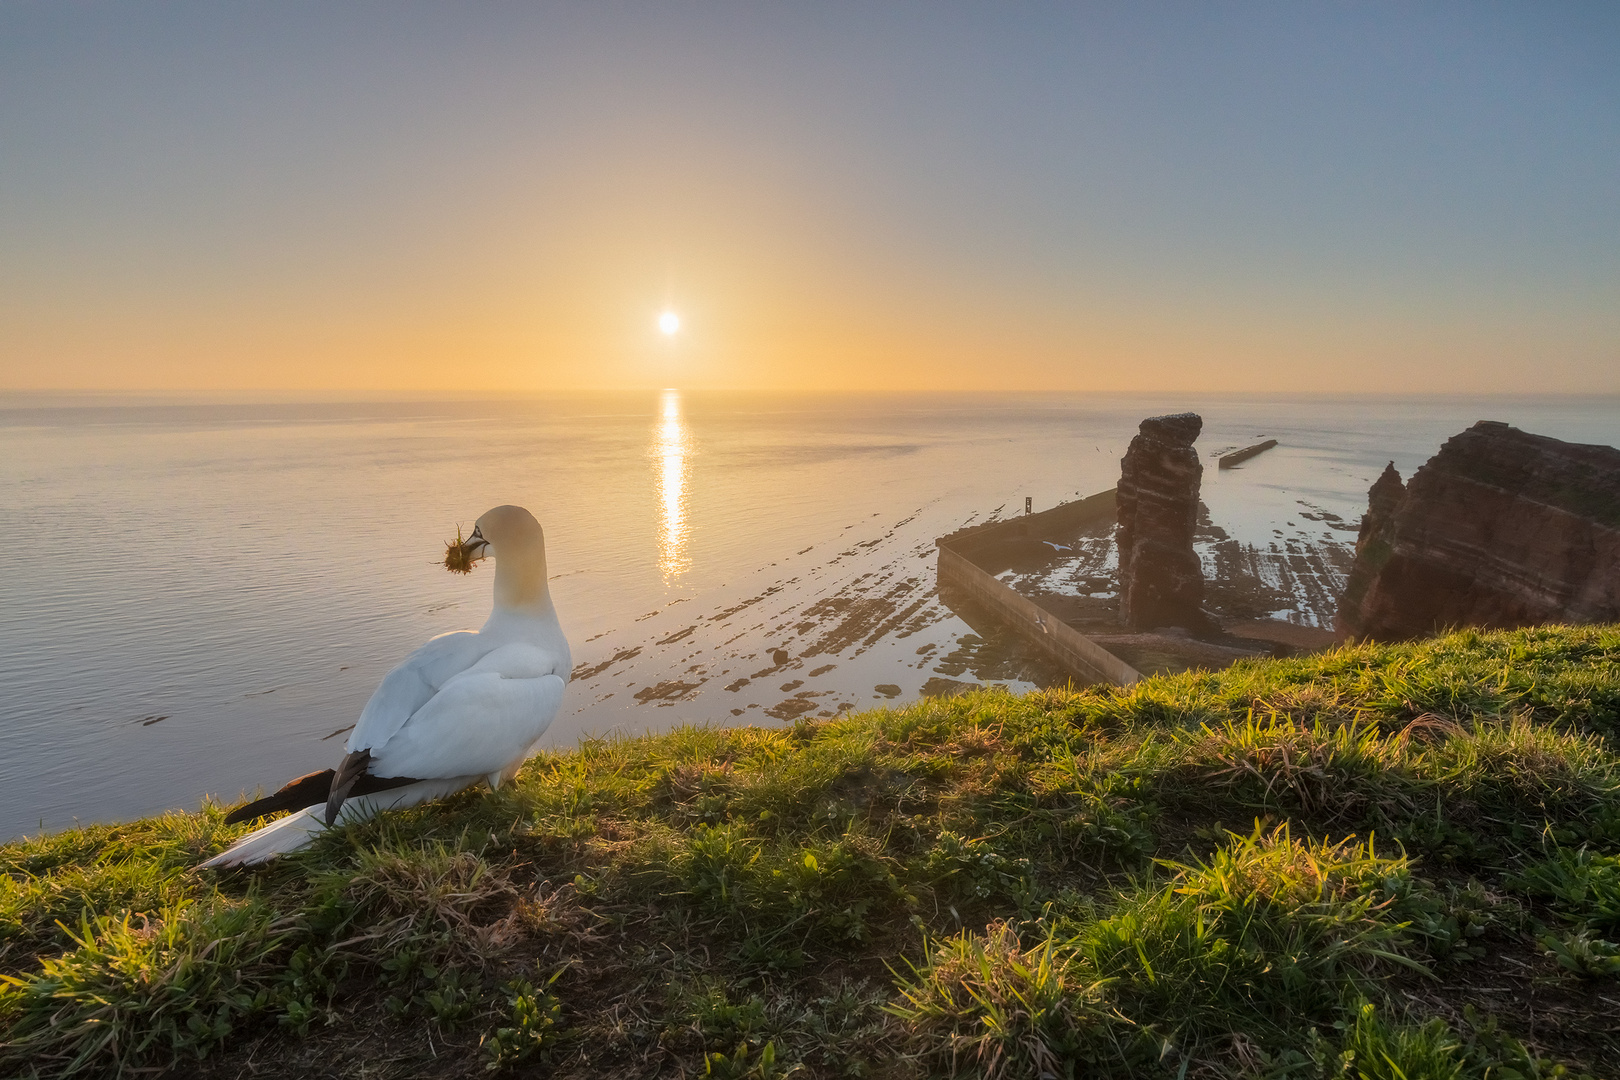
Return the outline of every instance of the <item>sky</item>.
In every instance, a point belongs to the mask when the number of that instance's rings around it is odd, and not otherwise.
[[[584,389],[1051,390],[1620,393],[1620,6],[1612,3],[657,3],[0,3],[0,390],[538,393]],[[677,334],[659,331],[664,311],[680,315]]]

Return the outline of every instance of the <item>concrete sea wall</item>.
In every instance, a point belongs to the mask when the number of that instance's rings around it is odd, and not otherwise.
[[[1268,439],[1262,442],[1243,448],[1221,456],[1218,461],[1219,468],[1225,469],[1234,467],[1278,445],[1278,441],[1274,439]]]
[[[1129,685],[1141,679],[1141,673],[1029,597],[1023,596],[974,563],[961,549],[975,542],[1004,538],[1069,540],[1076,529],[1104,520],[1111,520],[1115,511],[1115,492],[1111,490],[1049,510],[959,531],[936,540],[938,549],[937,576],[940,589],[955,588],[967,594],[1052,661],[1073,674],[1079,682]]]

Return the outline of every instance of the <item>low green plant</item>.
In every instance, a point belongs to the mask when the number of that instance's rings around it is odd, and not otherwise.
[[[933,885],[947,896],[962,903],[987,901],[993,898],[1010,898],[1016,904],[1029,898],[1033,891],[1033,869],[1028,859],[1009,857],[985,838],[966,838],[950,830],[943,830],[922,863],[922,871]]]
[[[1589,928],[1571,932],[1543,934],[1541,943],[1562,968],[1576,975],[1589,978],[1620,977],[1620,945],[1603,939]]]
[[[1157,809],[1150,803],[1147,779],[1139,772],[1111,768],[1095,755],[1071,754],[1067,745],[1054,757],[1051,770],[1036,780],[1059,813],[1055,832],[1063,844],[1073,846],[1081,857],[1133,869],[1151,855],[1155,839],[1152,825]],[[1139,768],[1147,763],[1139,759],[1130,764]]]
[[[1375,1005],[1369,1002],[1362,1004],[1351,1019],[1335,1025],[1341,1033],[1335,1058],[1336,1072],[1329,1070],[1329,1076],[1342,1076],[1356,1080],[1460,1080],[1468,1066],[1461,1041],[1444,1020],[1436,1019],[1420,1025],[1392,1024],[1383,1019]]]
[[[1436,961],[1461,962],[1479,959],[1486,955],[1483,938],[1497,920],[1498,905],[1477,881],[1436,887],[1415,873],[1403,861],[1378,884],[1386,917],[1400,922],[1426,956]]]
[[[1562,1065],[1532,1054],[1520,1041],[1502,1033],[1494,1018],[1483,1017],[1471,1006],[1465,1007],[1460,1030],[1437,1018],[1418,1023],[1388,1017],[1388,1010],[1363,999],[1351,1003],[1344,1015],[1325,1030],[1312,1028],[1301,1046],[1274,1053],[1259,1052],[1256,1073],[1268,1080],[1534,1080],[1579,1079]]]
[[[789,1075],[796,1070],[786,1069],[778,1064],[775,1043],[767,1041],[755,1056],[746,1042],[740,1044],[729,1054],[722,1052],[709,1052],[704,1055],[704,1067],[702,1075],[720,1080],[772,1080]]]
[[[561,1038],[562,1004],[551,989],[565,969],[557,969],[539,989],[524,979],[511,980],[506,987],[511,1024],[497,1028],[482,1040],[487,1069],[492,1072],[503,1070],[554,1048]]]
[[[481,999],[481,980],[476,974],[455,968],[436,970],[430,969],[425,973],[431,984],[417,995],[424,1011],[441,1031],[450,1032],[472,1016]]]
[[[1274,706],[1263,710],[1250,707],[1242,717],[1229,719],[1217,726],[1206,724],[1188,735],[1188,756],[1204,782],[1221,785],[1255,810],[1297,812],[1322,821],[1356,821],[1375,803],[1399,805],[1409,797],[1411,758],[1403,741],[1384,734],[1376,720],[1356,718],[1318,717],[1308,722]]]
[[[757,993],[740,995],[724,980],[714,977],[703,977],[671,987],[670,1028],[673,1035],[677,1029],[695,1033],[706,1048],[727,1048],[739,1044],[756,1043],[769,1026],[765,1000]]]
[[[97,859],[84,865],[72,865],[41,874],[0,874],[0,943],[9,940],[41,944],[66,944],[71,940],[61,924],[76,925],[84,915],[122,911],[133,913],[150,912],[185,899],[191,890],[182,867],[165,865],[130,853],[119,857]]]
[[[315,1020],[324,1017],[328,1024],[338,1021],[338,1015],[331,1005],[348,970],[347,959],[306,943],[298,946],[288,959],[286,967],[277,980],[275,995],[283,1010],[278,1022],[303,1037],[308,1035]]]
[[[409,939],[438,939],[447,945],[467,942],[470,930],[485,916],[506,909],[518,895],[510,879],[481,855],[457,842],[435,840],[418,844],[385,841],[381,846],[360,847],[334,867],[314,875],[313,890],[317,925],[328,935],[339,939],[359,924],[368,927],[367,934],[381,943],[376,950],[382,953]]]
[[[1546,901],[1560,917],[1569,922],[1588,926],[1600,932],[1620,931],[1620,855],[1598,855],[1584,847],[1576,850],[1560,846],[1549,858],[1526,867],[1509,882],[1527,894]]]

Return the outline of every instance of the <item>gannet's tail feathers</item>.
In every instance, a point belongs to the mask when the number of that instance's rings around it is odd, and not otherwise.
[[[241,838],[225,851],[201,864],[201,868],[208,869],[261,864],[281,855],[307,846],[316,835],[327,828],[322,816],[324,804],[305,808],[258,829]]]
[[[325,822],[327,806],[323,803],[301,809],[242,837],[224,852],[199,865],[204,869],[261,864],[283,854],[303,848],[328,827]],[[343,802],[336,822],[341,825],[367,820],[382,811],[406,807],[448,795],[486,779],[480,776],[464,776],[427,780],[404,778],[377,778],[366,776],[361,779],[387,785],[384,789],[351,796]]]

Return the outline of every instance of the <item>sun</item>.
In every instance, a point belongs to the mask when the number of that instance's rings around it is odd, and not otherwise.
[[[662,333],[672,337],[679,331],[681,323],[680,317],[674,311],[666,310],[657,318],[658,326]]]

